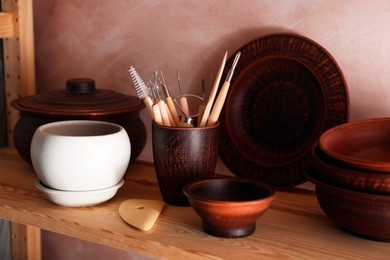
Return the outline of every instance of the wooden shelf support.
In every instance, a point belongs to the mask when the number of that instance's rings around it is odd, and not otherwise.
[[[13,144],[13,129],[19,117],[19,113],[10,106],[11,101],[21,96],[31,95],[35,93],[35,64],[33,22],[33,0],[2,0],[2,11],[0,14],[0,35],[3,40],[3,48],[6,104],[7,116],[7,142],[11,147]],[[40,244],[41,242],[40,229],[35,227],[12,223],[11,230],[13,259],[41,259]]]

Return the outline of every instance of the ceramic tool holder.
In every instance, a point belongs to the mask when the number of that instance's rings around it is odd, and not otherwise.
[[[160,126],[153,122],[152,125],[152,141],[154,162],[158,183],[163,200],[168,204],[178,206],[189,206],[189,202],[183,192],[183,187],[191,181],[212,177],[214,174],[218,155],[219,123],[209,127],[185,128]]]

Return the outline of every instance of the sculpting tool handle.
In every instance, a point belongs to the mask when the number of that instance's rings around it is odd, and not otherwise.
[[[160,125],[164,125],[163,124],[162,118],[159,106],[156,104],[155,103],[152,107],[153,111],[153,118],[156,123],[156,124]]]
[[[168,97],[167,95],[166,100],[169,110],[170,111],[174,121],[176,125],[179,125],[180,121],[176,108],[172,99],[169,95]]]
[[[153,102],[149,96],[146,96],[143,100],[143,101],[147,108],[151,116],[153,117],[153,112],[152,105],[153,107]]]
[[[169,119],[168,113],[167,111],[165,102],[163,100],[159,100],[158,103],[157,103],[160,109],[160,111],[164,127],[165,126],[171,126]]]
[[[220,66],[214,82],[214,84],[211,90],[210,95],[208,100],[200,122],[199,127],[205,127],[208,120],[212,106],[213,106],[214,101],[218,88],[226,62],[228,52],[226,51],[221,64]]]
[[[220,91],[213,107],[213,109],[211,113],[207,122],[207,126],[209,126],[213,125],[217,122],[227,96],[227,95],[230,85],[231,80],[236,66],[241,54],[239,51],[236,55],[231,68],[228,73],[227,77]]]

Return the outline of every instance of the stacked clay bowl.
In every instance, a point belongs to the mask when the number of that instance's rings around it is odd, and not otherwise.
[[[390,118],[379,118],[346,123],[332,128],[322,134],[318,144],[312,150],[313,161],[307,172],[308,179],[315,184],[317,199],[322,209],[328,217],[341,227],[353,234],[370,239],[375,240],[390,242]]]

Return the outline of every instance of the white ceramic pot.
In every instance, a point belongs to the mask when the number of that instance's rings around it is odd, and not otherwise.
[[[38,127],[34,134],[31,145],[31,158],[34,169],[41,182],[52,189],[71,191],[80,191],[102,189],[114,186],[121,181],[125,173],[129,163],[131,152],[131,147],[129,138],[125,130],[122,126],[108,122],[81,120],[72,120],[68,121],[62,121],[46,124]]]

